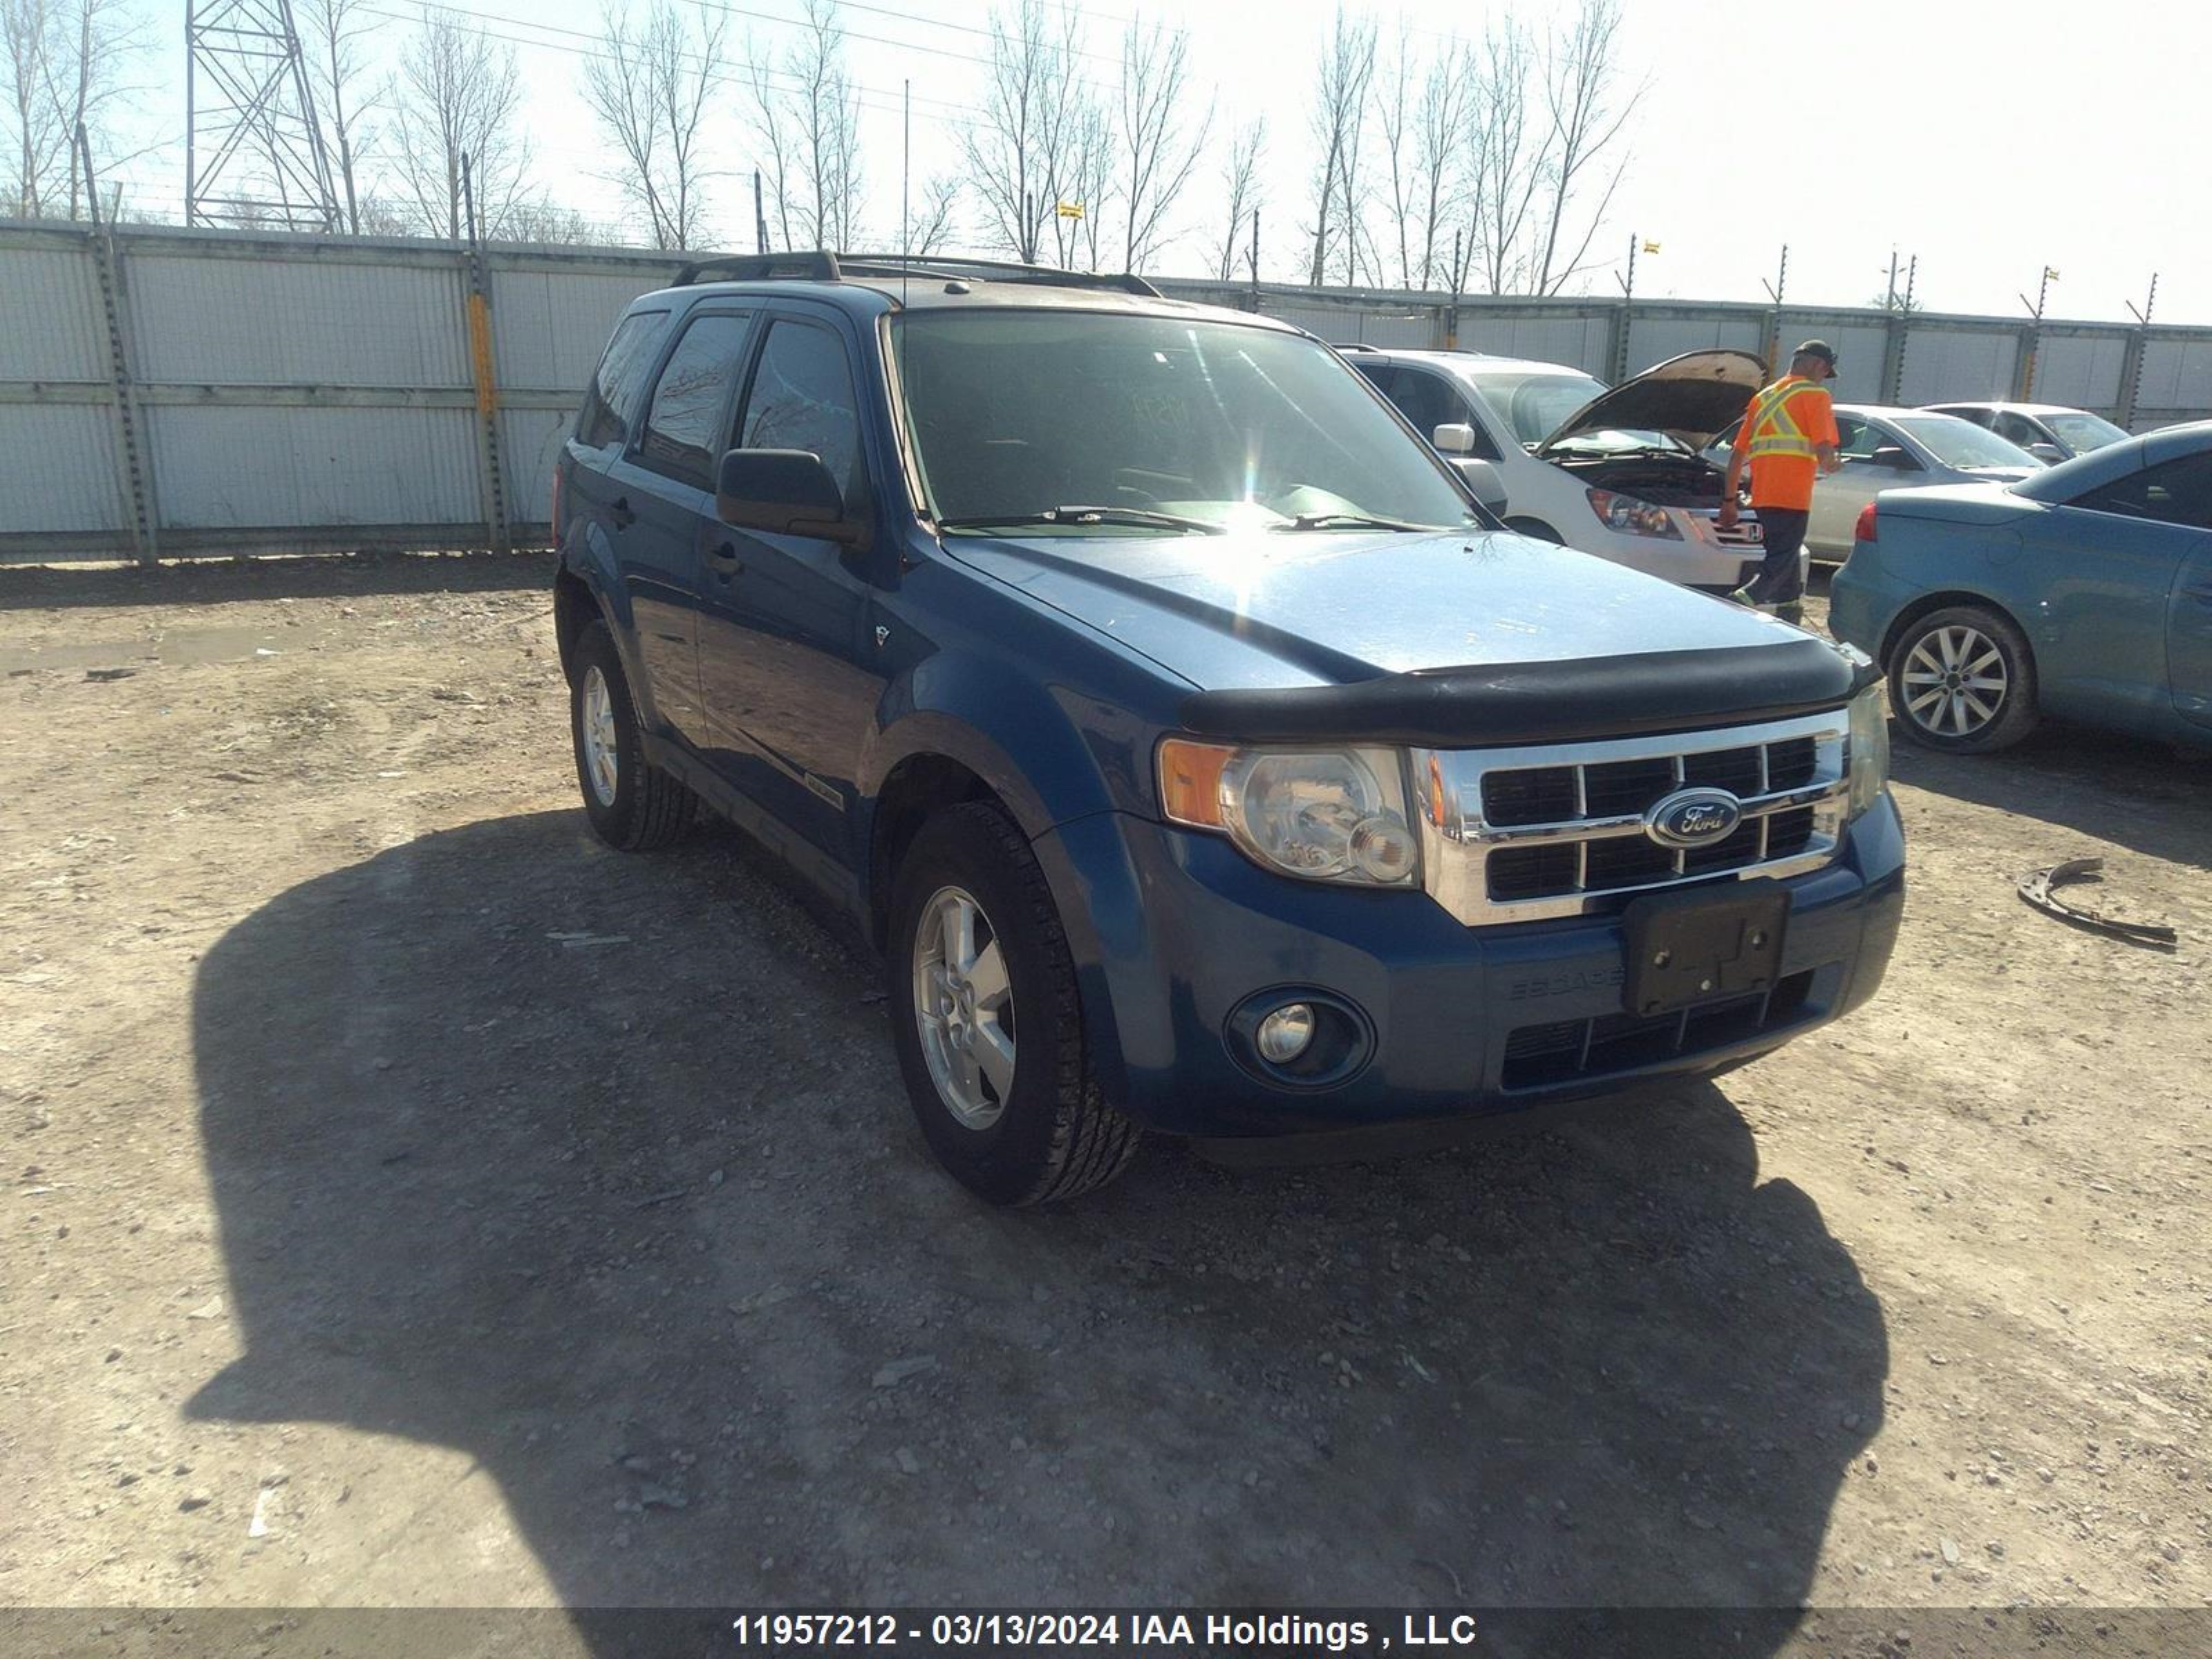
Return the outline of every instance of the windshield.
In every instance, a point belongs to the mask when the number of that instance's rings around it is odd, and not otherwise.
[[[1076,311],[992,308],[901,313],[889,325],[908,424],[929,508],[943,529],[980,532],[1017,523],[1048,535],[1128,535],[1237,528],[1326,528],[1381,520],[1381,527],[1458,526],[1477,517],[1443,465],[1406,433],[1334,351],[1301,336],[1259,327],[1171,317]]]
[[[1961,469],[2005,468],[2032,471],[2041,470],[2043,463],[2025,450],[1971,422],[1952,416],[1932,414],[1893,416],[1893,424],[1923,446],[1943,465]]]
[[[1526,448],[1541,442],[1577,412],[1607,391],[1603,383],[1588,375],[1561,370],[1546,370],[1525,373],[1480,373],[1468,377],[1491,409],[1509,423],[1517,441]]]
[[[2081,454],[2124,440],[2129,435],[2124,428],[2101,417],[2085,412],[2050,412],[2039,417],[2075,454]]]

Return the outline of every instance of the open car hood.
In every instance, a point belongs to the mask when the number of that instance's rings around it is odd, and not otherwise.
[[[1547,458],[1556,447],[1577,435],[1601,430],[1662,431],[1682,442],[1693,451],[1702,451],[1723,430],[1743,416],[1749,401],[1767,380],[1764,362],[1748,352],[1729,349],[1712,349],[1679,355],[1595,397],[1539,444],[1533,453]]]

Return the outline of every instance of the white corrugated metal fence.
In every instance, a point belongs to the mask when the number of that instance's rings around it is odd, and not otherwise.
[[[489,349],[471,351],[470,249],[457,243],[164,229],[99,233],[81,226],[0,222],[0,562],[357,549],[520,546],[544,538],[551,465],[614,318],[633,296],[667,281],[681,256],[632,250],[488,248],[482,258]],[[2032,365],[2036,398],[2094,409],[2139,428],[2212,413],[2212,331],[2026,322],[1668,301],[1527,300],[1166,281],[1171,295],[1267,312],[1338,343],[1459,348],[1572,364],[1606,379],[1695,349],[1727,345],[1760,353],[1815,333],[1838,345],[1847,400],[1903,403],[2020,396]]]

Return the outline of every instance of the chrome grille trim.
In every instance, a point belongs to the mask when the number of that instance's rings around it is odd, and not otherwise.
[[[1473,926],[1583,915],[1603,908],[1624,896],[1668,887],[1685,880],[1795,875],[1821,867],[1835,857],[1844,826],[1847,793],[1847,710],[1659,737],[1478,750],[1414,750],[1413,776],[1431,785],[1419,794],[1425,883],[1431,896],[1463,923]],[[1692,869],[1689,852],[1674,849],[1671,873],[1626,884],[1590,887],[1592,848],[1644,834],[1644,816],[1615,811],[1591,818],[1589,769],[1626,762],[1669,763],[1675,788],[1683,787],[1690,761],[1699,756],[1750,749],[1758,750],[1758,793],[1740,796],[1744,826],[1756,826],[1757,846],[1747,861],[1713,869]],[[1533,823],[1491,824],[1486,818],[1484,780],[1498,773],[1571,769],[1575,817]],[[1492,898],[1490,860],[1511,849],[1548,845],[1575,848],[1572,884],[1522,896]],[[1774,748],[1810,738],[1813,775],[1802,784],[1776,789]],[[1776,857],[1771,842],[1778,815],[1810,811],[1812,825],[1802,847]],[[1565,799],[1556,787],[1548,803],[1554,812]],[[1615,874],[1644,872],[1623,868],[1615,859],[1607,867]]]

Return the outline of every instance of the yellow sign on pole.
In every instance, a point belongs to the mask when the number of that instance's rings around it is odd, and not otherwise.
[[[1656,240],[1645,240],[1642,245],[1642,252],[1646,254],[1656,255],[1661,253],[1661,244]]]
[[[1085,216],[1083,204],[1062,201],[1058,204],[1057,212],[1060,218],[1080,221]]]

